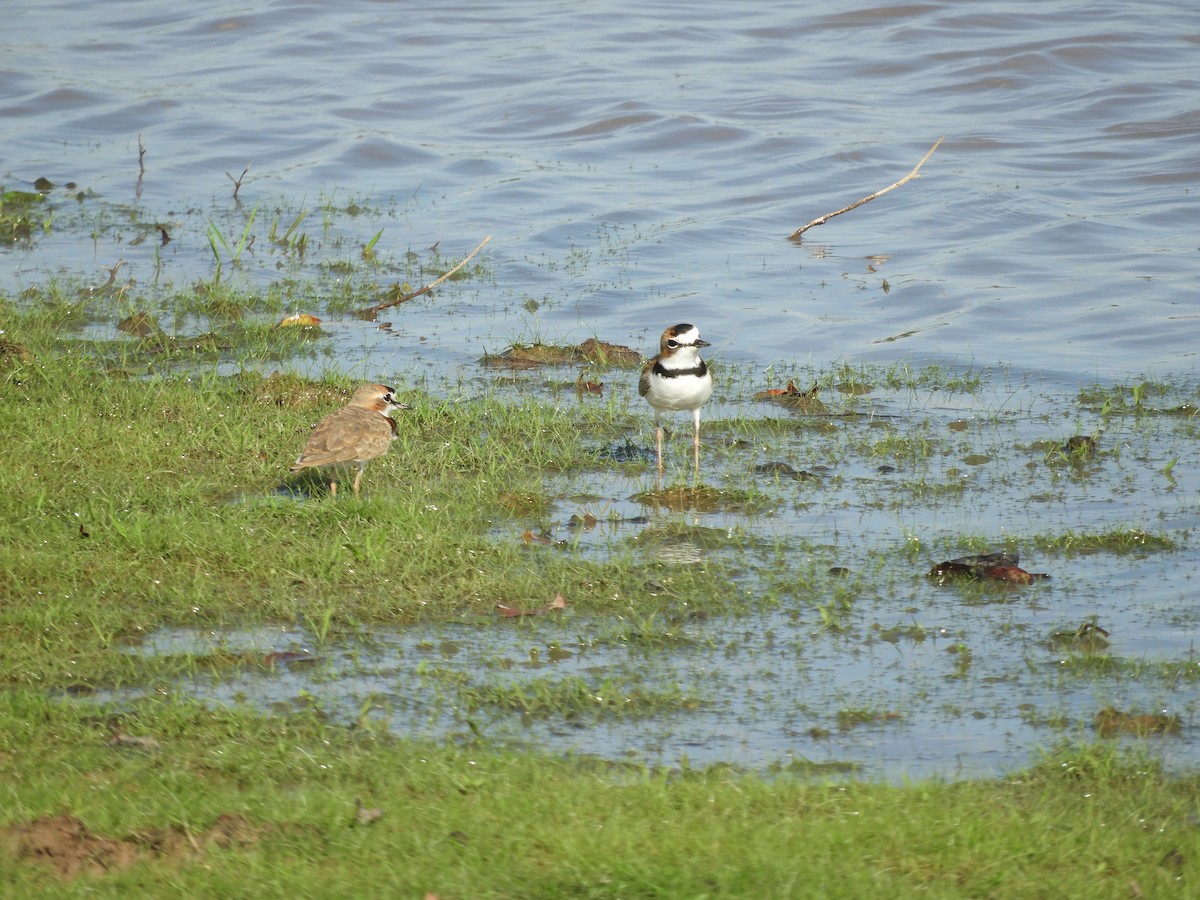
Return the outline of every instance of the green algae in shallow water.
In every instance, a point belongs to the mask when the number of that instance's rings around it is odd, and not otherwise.
[[[467,709],[476,709],[482,706],[496,706],[536,717],[559,716],[566,718],[604,716],[655,716],[663,713],[697,708],[702,701],[678,687],[652,687],[614,678],[606,678],[598,682],[590,682],[578,677],[569,676],[561,679],[544,679],[509,685],[488,684],[459,689],[459,697]]]
[[[1035,535],[1029,542],[1043,551],[1061,553],[1067,556],[1080,554],[1112,553],[1117,554],[1167,552],[1177,550],[1176,541],[1164,534],[1156,534],[1137,528],[1125,528],[1105,532],[1087,533],[1070,532],[1058,535]]]
[[[632,541],[636,546],[659,550],[670,548],[689,548],[699,551],[709,551],[722,549],[735,544],[735,539],[728,529],[678,523],[645,527]]]
[[[678,485],[659,490],[648,490],[635,495],[634,499],[640,504],[675,511],[713,512],[720,511],[754,514],[770,510],[778,503],[768,495],[756,491],[733,489],[720,489],[704,485],[693,487]]]
[[[12,244],[29,241],[37,229],[46,228],[48,224],[41,215],[45,209],[45,196],[40,193],[12,190],[0,192],[0,244]]]

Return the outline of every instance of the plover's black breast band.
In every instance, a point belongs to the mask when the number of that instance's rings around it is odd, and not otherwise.
[[[652,370],[655,375],[670,378],[684,376],[690,376],[703,377],[707,374],[708,370],[706,363],[701,359],[696,367],[683,369],[664,367],[661,362],[656,362]]]

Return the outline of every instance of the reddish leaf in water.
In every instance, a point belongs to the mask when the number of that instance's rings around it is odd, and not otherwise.
[[[575,384],[576,391],[580,393],[602,394],[603,390],[603,383],[584,380],[581,374]]]
[[[1050,578],[1049,574],[1028,572],[1018,567],[1019,557],[1016,553],[1006,551],[994,553],[970,555],[939,563],[928,572],[929,577],[938,579],[943,582],[952,578],[983,579],[1006,582],[1019,585],[1028,585],[1037,580]]]
[[[1016,566],[1007,565],[993,567],[985,570],[984,576],[989,579],[1008,582],[1020,585],[1031,585],[1035,580],[1048,579],[1049,575],[1042,573],[1030,573]]]
[[[531,529],[526,529],[522,536],[523,543],[530,545],[555,546],[565,546],[566,542],[556,540],[544,534],[534,534]]]
[[[808,391],[802,391],[798,388],[793,380],[789,380],[786,389],[770,389],[757,393],[753,396],[753,400],[768,400],[776,402],[790,409],[807,414],[821,415],[828,414],[828,408],[818,398],[819,387],[815,385]]]
[[[793,380],[789,380],[786,389],[769,389],[755,393],[752,399],[757,400],[762,400],[788,396],[797,396],[801,394]]]

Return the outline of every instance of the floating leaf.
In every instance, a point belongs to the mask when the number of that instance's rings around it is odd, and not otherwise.
[[[284,317],[278,324],[277,327],[314,327],[320,325],[321,320],[313,315],[305,313],[298,313]]]

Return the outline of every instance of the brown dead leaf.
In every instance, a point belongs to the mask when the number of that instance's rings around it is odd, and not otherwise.
[[[562,593],[558,593],[550,603],[538,608],[524,610],[497,603],[495,608],[502,617],[518,617],[540,615],[552,611],[565,609],[567,605]]]

